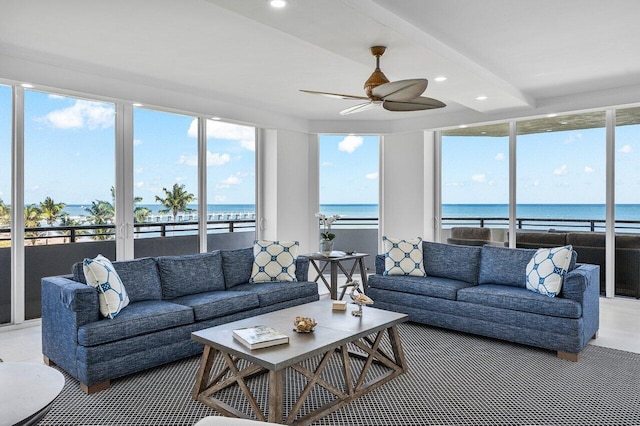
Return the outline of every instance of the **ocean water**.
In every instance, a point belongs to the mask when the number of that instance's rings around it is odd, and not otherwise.
[[[595,220],[605,220],[605,204],[522,204],[517,206],[517,217],[522,218],[555,219]],[[442,209],[442,218],[508,218],[508,205],[504,204],[443,204]],[[329,215],[338,214],[345,218],[378,218],[378,204],[322,204],[319,209],[322,214]],[[210,204],[207,210],[209,214],[224,213],[255,213],[255,204]],[[616,209],[616,220],[635,220],[640,221],[640,204],[617,204]],[[70,216],[88,216],[87,206],[79,205],[66,205],[65,210]],[[153,215],[163,208],[157,204],[141,204],[140,206],[150,209]],[[190,207],[196,209],[196,204]]]

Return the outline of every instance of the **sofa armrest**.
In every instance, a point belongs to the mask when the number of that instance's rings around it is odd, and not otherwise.
[[[296,263],[296,279],[300,282],[308,281],[309,258],[303,256],[298,256]]]
[[[100,315],[97,289],[61,276],[41,278],[42,320],[42,346],[43,354],[72,374],[76,371],[75,358],[78,341],[77,335],[79,327],[100,320]]]
[[[377,254],[375,258],[375,266],[376,274],[382,275],[384,273],[385,267],[385,255],[383,254]]]
[[[600,286],[600,268],[598,265],[586,264],[580,264],[577,268],[567,273],[565,276],[561,292],[561,297],[578,302],[582,306],[583,327],[584,333],[583,338],[585,344],[595,335],[599,328],[599,308]]]

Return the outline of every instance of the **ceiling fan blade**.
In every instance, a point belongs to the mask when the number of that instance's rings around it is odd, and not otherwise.
[[[447,106],[442,102],[433,98],[423,97],[419,97],[408,101],[401,102],[389,101],[385,100],[383,103],[383,108],[390,111],[414,111],[434,109],[441,108]]]
[[[364,111],[377,107],[381,103],[379,102],[370,101],[365,103],[359,104],[341,111],[340,110],[340,115],[347,115]]]
[[[372,95],[387,101],[396,101],[400,102],[404,101],[408,101],[418,97],[426,90],[428,83],[428,79],[407,79],[383,84],[376,87],[372,90]]]
[[[312,94],[320,95],[328,97],[337,99],[358,100],[368,100],[369,98],[362,96],[350,95],[333,93],[327,92],[323,92],[307,90],[300,89],[301,92]]]

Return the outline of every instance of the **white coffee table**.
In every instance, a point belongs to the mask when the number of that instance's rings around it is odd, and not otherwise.
[[[1,424],[16,425],[30,425],[35,424],[48,412],[52,403],[62,390],[65,382],[63,375],[55,369],[42,364],[9,362],[0,362],[0,413],[2,413]]]

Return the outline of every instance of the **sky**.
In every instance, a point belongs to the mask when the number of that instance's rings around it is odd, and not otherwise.
[[[319,176],[320,187],[319,192],[320,204],[378,204],[378,193],[379,137],[368,135],[320,135],[319,140]]]
[[[518,204],[605,204],[605,128],[558,131],[526,135],[518,135],[516,144],[516,195]],[[442,204],[509,204],[508,171],[509,151],[507,137],[467,136],[442,136]],[[616,127],[616,204],[640,204],[640,124]]]
[[[114,185],[114,124],[115,112],[113,104],[97,102],[25,90],[25,203],[38,203],[49,195],[57,202],[85,205],[96,199],[111,201],[110,187]],[[519,204],[555,203],[600,204],[605,203],[605,131],[601,128],[553,132],[517,136],[517,195]],[[187,191],[197,194],[197,122],[193,117],[138,108],[134,108],[134,191],[144,204],[155,204],[155,195],[162,195],[162,187],[170,188],[174,183],[184,184]],[[443,136],[442,196],[444,204],[508,204],[508,138]],[[370,135],[320,135],[320,204],[376,204],[378,200],[379,137]],[[253,204],[255,188],[255,128],[209,120],[207,126],[208,204]],[[640,204],[640,125],[616,127],[616,202],[622,204]],[[0,85],[0,196],[6,203],[10,203],[11,113],[11,92],[9,87]]]

